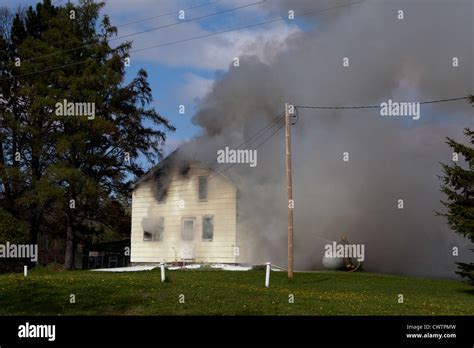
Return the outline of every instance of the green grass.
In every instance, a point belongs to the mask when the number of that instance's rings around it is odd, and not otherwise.
[[[346,273],[338,272],[298,273],[290,283],[283,272],[272,272],[270,288],[264,288],[264,271],[232,272],[203,270],[167,271],[169,282],[161,283],[159,270],[128,273],[108,273],[84,271],[58,272],[32,270],[26,278],[21,274],[10,274],[0,275],[0,315],[235,315],[474,315],[474,288],[459,281],[425,279],[369,273]],[[398,294],[404,294],[404,304],[398,304]],[[185,294],[185,304],[179,303],[179,294]],[[288,300],[290,294],[295,295],[295,302],[291,305]],[[76,303],[70,304],[70,294],[76,295]]]

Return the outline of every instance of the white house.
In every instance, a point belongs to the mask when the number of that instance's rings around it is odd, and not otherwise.
[[[197,162],[183,161],[178,160],[177,150],[136,182],[132,197],[131,258],[131,263],[149,263],[186,261],[212,263],[238,263],[239,254],[237,230],[237,189],[229,178],[210,169]]]

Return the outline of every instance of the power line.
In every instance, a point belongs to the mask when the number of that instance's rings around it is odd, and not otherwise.
[[[188,42],[196,40],[210,37],[231,32],[233,32],[273,23],[288,20],[285,16],[272,19],[253,24],[243,26],[226,30],[219,31],[211,33],[189,38],[159,44],[143,48],[136,49],[129,51],[134,53],[147,50]],[[335,9],[362,3],[362,1],[356,1],[358,2],[353,2],[343,5],[334,6],[319,10],[309,11],[298,16],[302,17],[316,15],[316,14]]]
[[[143,19],[130,22],[114,26],[117,28],[126,26],[147,21],[154,19],[163,17],[175,14],[180,10],[186,11],[194,9],[211,5],[219,2],[223,0],[215,0],[215,1],[202,4],[181,9],[176,10],[172,12],[165,13]],[[61,53],[67,52],[71,50],[82,48],[91,45],[98,44],[96,43],[92,43],[87,45],[74,48],[40,56],[28,59],[23,61],[23,63],[28,62],[55,55]],[[16,64],[13,62],[8,64],[2,66],[10,66]],[[114,38],[113,41],[119,38]],[[63,3],[59,5],[64,5]]]
[[[245,141],[236,147],[235,149],[242,149],[245,145],[245,147],[249,147],[257,141],[261,137],[271,129],[274,128],[283,117],[282,115],[279,115],[249,138]],[[219,165],[216,158],[216,160],[204,164],[204,166],[211,170],[216,171],[216,165]],[[187,184],[182,184],[180,185],[174,185],[173,189],[181,187]],[[172,180],[167,183],[168,186],[173,183],[180,180]],[[224,170],[225,171],[229,169],[236,164],[232,164],[231,166]],[[256,149],[262,145],[260,143],[256,148]],[[277,131],[283,126],[282,124],[281,126]],[[274,133],[269,136],[272,137]],[[178,190],[177,192],[183,192]],[[175,191],[170,191],[173,192]]]
[[[117,28],[127,26],[133,24],[141,23],[144,22],[159,18],[168,16],[176,14],[177,12],[181,10],[185,11],[194,9],[204,7],[215,4],[222,1],[223,0],[215,0],[198,5],[180,9],[173,11],[142,19],[114,26]]]
[[[283,128],[286,125],[282,124],[274,131],[261,142],[257,145],[255,147],[253,150],[257,150],[259,148],[263,145],[271,138]],[[216,173],[216,175],[228,170],[237,164],[238,163],[233,163],[228,167],[224,169],[220,172]]]
[[[239,145],[236,146],[235,149],[242,149],[251,145],[252,144],[262,136],[269,130],[275,126],[278,122],[280,120],[284,117],[281,113],[280,115],[279,115],[273,119],[262,128],[248,138]],[[213,169],[212,167],[216,164],[218,164],[216,159],[214,161],[206,163],[205,166],[210,168]]]
[[[109,42],[127,38],[135,36],[146,33],[152,32],[157,30],[171,27],[196,21],[231,12],[239,10],[245,8],[253,6],[266,2],[268,0],[263,0],[261,1],[244,5],[229,9],[220,11],[213,13],[177,22],[155,27],[145,30],[109,39]],[[24,63],[34,61],[42,58],[54,56],[60,54],[65,53],[95,45],[99,45],[102,43],[91,43],[51,53],[39,56],[25,60],[21,63]],[[204,6],[202,5],[196,6],[185,9],[182,11]],[[141,21],[137,21],[124,24],[127,25],[140,22]],[[161,15],[155,17],[167,16],[170,13]],[[207,3],[207,5],[212,4],[222,0],[218,0],[212,3]],[[14,65],[15,63],[13,62],[5,66]],[[177,14],[174,12],[170,14]]]
[[[238,148],[242,148],[243,146],[247,146],[253,144],[259,137],[265,133],[267,129],[270,129],[274,127],[278,122],[280,120],[283,118],[283,114],[281,114],[276,117],[265,127],[260,131],[252,136],[237,147]],[[263,129],[263,132],[262,134],[258,134],[262,132]]]
[[[191,22],[212,17],[215,16],[231,12],[241,9],[257,5],[266,2],[266,0],[261,1],[257,2],[240,6],[233,8],[205,15],[197,17],[187,20],[181,20],[181,21],[165,25],[152,28],[138,32],[110,39],[109,41],[113,41],[130,37],[145,33],[151,32],[157,30],[174,26]]]
[[[364,109],[381,108],[381,105],[358,106],[316,106],[310,105],[312,106],[304,105],[294,105],[295,108],[300,109],[325,109],[329,110],[352,109]],[[428,101],[421,102],[418,104],[429,104],[447,102],[463,100],[469,99],[469,97],[456,97],[458,98],[443,99]]]
[[[281,21],[285,21],[288,19],[284,17],[281,17],[273,19],[253,24],[207,34],[180,40],[173,41],[152,46],[138,49],[130,50],[129,53],[134,53],[144,51],[161,47],[169,46],[182,43],[211,37],[223,34],[242,30],[277,22]],[[103,59],[101,58],[90,58],[85,60],[81,61],[53,67],[42,69],[27,73],[10,76],[5,78],[1,78],[0,81],[13,79],[18,77],[22,77],[32,75],[37,73],[41,73],[82,64],[93,61]],[[311,16],[331,10],[362,3],[362,1],[358,1],[356,2],[352,2],[344,5],[340,5],[318,10],[307,12],[298,16],[302,17]]]
[[[461,100],[468,99],[471,97],[467,96],[466,97],[462,97],[456,98],[446,99],[436,100],[430,101],[420,102],[420,104],[429,104],[436,103],[447,102]]]
[[[273,128],[277,125],[279,120],[281,120],[283,117],[280,113],[280,115],[276,117],[270,122],[269,123],[247,139],[242,143],[236,147],[234,148],[237,149],[242,149],[245,147],[249,147],[253,144],[268,131]],[[208,169],[214,170],[216,165],[219,165],[216,158],[216,160],[204,164]]]
[[[281,124],[269,135],[259,143],[255,146],[253,150],[256,150],[262,146],[281,130],[285,125]],[[208,182],[212,179],[219,176],[233,167],[239,163],[233,163],[221,170],[217,171],[213,170],[214,174],[208,177]],[[172,194],[174,195],[183,192],[187,191],[187,189],[176,190],[174,189],[187,185],[183,183],[184,184],[178,185],[173,186],[173,190],[167,191],[167,194]],[[166,203],[177,202],[181,201],[179,200],[166,200]],[[179,180],[172,180],[168,183],[168,187],[170,187],[170,183],[176,182]],[[281,119],[284,116],[278,116],[277,120]],[[274,124],[274,121],[270,122]],[[254,140],[252,143],[255,142]]]

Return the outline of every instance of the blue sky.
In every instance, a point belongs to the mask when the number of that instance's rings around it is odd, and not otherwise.
[[[248,47],[253,45],[253,54],[265,55],[254,48],[266,42],[276,40],[283,42],[285,38],[298,30],[296,26],[282,21],[276,23],[255,27],[248,30],[236,31],[174,45],[139,52],[131,54],[131,65],[128,69],[127,78],[132,78],[141,67],[148,72],[154,98],[154,105],[159,112],[170,120],[177,128],[176,132],[168,135],[165,152],[169,153],[183,142],[192,137],[201,130],[190,122],[200,100],[210,90],[217,73],[226,71],[234,58],[248,52]],[[109,15],[113,25],[119,26],[118,37],[161,26],[179,22],[178,10],[199,6],[185,11],[186,20],[246,5],[251,5],[241,9],[204,19],[181,24],[130,37],[133,42],[133,49],[137,49],[243,26],[275,18],[278,14],[270,13],[259,4],[252,5],[262,0],[107,0],[103,13]],[[2,0],[0,4],[15,7],[19,5],[34,5],[38,1],[30,0]],[[174,11],[174,14],[124,26],[120,25],[160,15]],[[178,110],[181,103],[187,109],[185,114],[179,114]],[[66,0],[54,0],[54,4],[66,3]]]
[[[266,43],[278,43],[272,47],[280,47],[284,51],[286,38],[298,31],[307,29],[308,25],[297,20],[292,22],[284,21],[226,33],[178,44],[131,53],[131,65],[127,71],[127,79],[132,78],[141,67],[148,72],[154,98],[153,106],[173,123],[178,130],[174,133],[169,133],[164,154],[168,154],[181,144],[200,132],[200,128],[192,124],[191,120],[198,107],[200,101],[212,87],[217,74],[227,71],[234,58],[247,54],[256,54],[263,62],[268,58],[264,48]],[[195,37],[256,23],[286,15],[286,8],[280,7],[278,13],[268,9],[280,0],[268,0],[265,6],[257,3],[262,0],[105,0],[106,4],[102,14],[109,14],[113,25],[118,26],[118,36],[120,37],[162,26],[181,22],[178,17],[178,10],[199,6],[185,11],[186,20],[208,15],[246,5],[251,5],[241,9],[207,18],[163,28],[127,38],[133,42],[132,50]],[[34,0],[0,0],[0,5],[15,7],[19,5],[33,5],[38,2]],[[312,0],[298,0],[309,5],[301,7],[314,10],[322,6],[312,6]],[[178,113],[179,105],[184,105],[187,111],[184,115]],[[173,14],[149,20],[145,20],[165,13]],[[53,0],[55,4],[65,3],[65,0]],[[414,123],[407,120],[406,127],[412,127]],[[310,25],[317,25],[318,21],[314,20]],[[112,44],[117,44],[122,40],[115,40]],[[406,91],[409,86],[402,86]],[[279,54],[277,50],[271,54]],[[123,24],[137,22],[129,25]]]

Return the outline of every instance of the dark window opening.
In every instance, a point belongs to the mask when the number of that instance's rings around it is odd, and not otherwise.
[[[181,167],[179,171],[181,176],[187,176],[190,170],[190,165],[185,165]]]
[[[143,227],[143,240],[146,241],[161,241],[163,240],[164,228],[164,219],[165,218],[161,217],[158,219],[143,219],[142,225]]]
[[[203,176],[199,177],[199,193],[198,191],[199,200],[207,200],[208,192],[208,187],[207,177]]]
[[[213,216],[205,216],[203,217],[202,228],[202,239],[206,241],[212,241],[213,239],[214,225]]]

